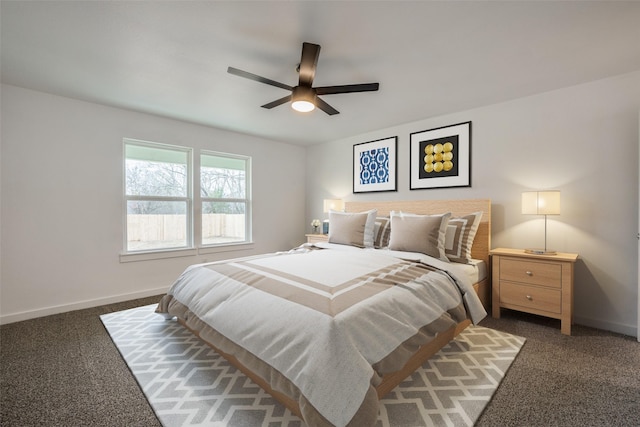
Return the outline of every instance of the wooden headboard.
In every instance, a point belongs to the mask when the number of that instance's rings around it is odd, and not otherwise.
[[[488,199],[465,199],[461,200],[424,200],[402,201],[349,201],[345,202],[345,212],[359,212],[374,209],[378,210],[378,216],[388,216],[392,210],[418,214],[439,214],[449,212],[454,216],[461,216],[480,211],[483,212],[482,218],[472,248],[472,258],[483,260],[489,265],[489,252],[491,248],[491,201]]]

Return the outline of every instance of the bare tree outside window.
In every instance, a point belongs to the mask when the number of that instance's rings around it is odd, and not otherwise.
[[[131,159],[126,159],[126,194],[132,196],[167,196],[184,197],[187,193],[187,165],[171,163],[146,161]],[[128,213],[135,214],[185,214],[183,210],[175,212],[175,206],[159,201],[142,200],[131,204],[128,208]]]

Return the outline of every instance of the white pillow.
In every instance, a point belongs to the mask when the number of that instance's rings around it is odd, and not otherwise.
[[[374,247],[374,240],[375,223],[377,215],[377,209],[371,209],[373,210],[366,211],[367,215],[367,221],[365,226],[365,230],[364,243],[365,247]]]
[[[451,213],[446,213],[438,215],[418,215],[392,211],[391,214],[391,232],[390,236],[389,249],[392,250],[423,253],[443,261],[449,261],[445,252],[445,239],[447,226]]]

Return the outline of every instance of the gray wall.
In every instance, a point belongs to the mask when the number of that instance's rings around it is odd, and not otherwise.
[[[579,253],[581,258],[576,267],[575,288],[575,322],[637,336],[638,294],[638,252],[636,236],[638,229],[638,114],[640,108],[640,71],[629,74],[499,104],[406,124],[311,147],[307,159],[307,224],[314,218],[322,218],[322,199],[335,197],[347,200],[387,200],[488,198],[492,200],[492,247],[541,247],[544,243],[544,219],[520,214],[520,199],[522,190],[556,189],[561,191],[562,214],[548,219],[548,247],[559,251]],[[468,188],[409,190],[409,133],[472,120],[472,186]],[[398,135],[398,192],[352,194],[352,156],[354,144]]]
[[[288,249],[304,241],[305,193],[304,181],[306,152],[305,148],[263,139],[56,96],[2,84],[1,243],[1,277],[0,322],[7,322],[165,292],[185,267],[193,263]],[[187,146],[251,156],[253,177],[253,244],[249,249],[158,260],[121,263],[119,257],[123,244],[123,137]]]

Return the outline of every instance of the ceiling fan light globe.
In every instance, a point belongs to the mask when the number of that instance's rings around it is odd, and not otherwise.
[[[293,109],[299,112],[303,112],[304,113],[313,111],[315,109],[315,105],[311,102],[306,100],[295,100],[297,101],[293,101],[291,105]]]
[[[314,110],[316,106],[315,102],[316,98],[316,95],[312,88],[304,86],[296,86],[292,91],[292,103],[291,105],[294,110],[301,112],[309,112]]]

